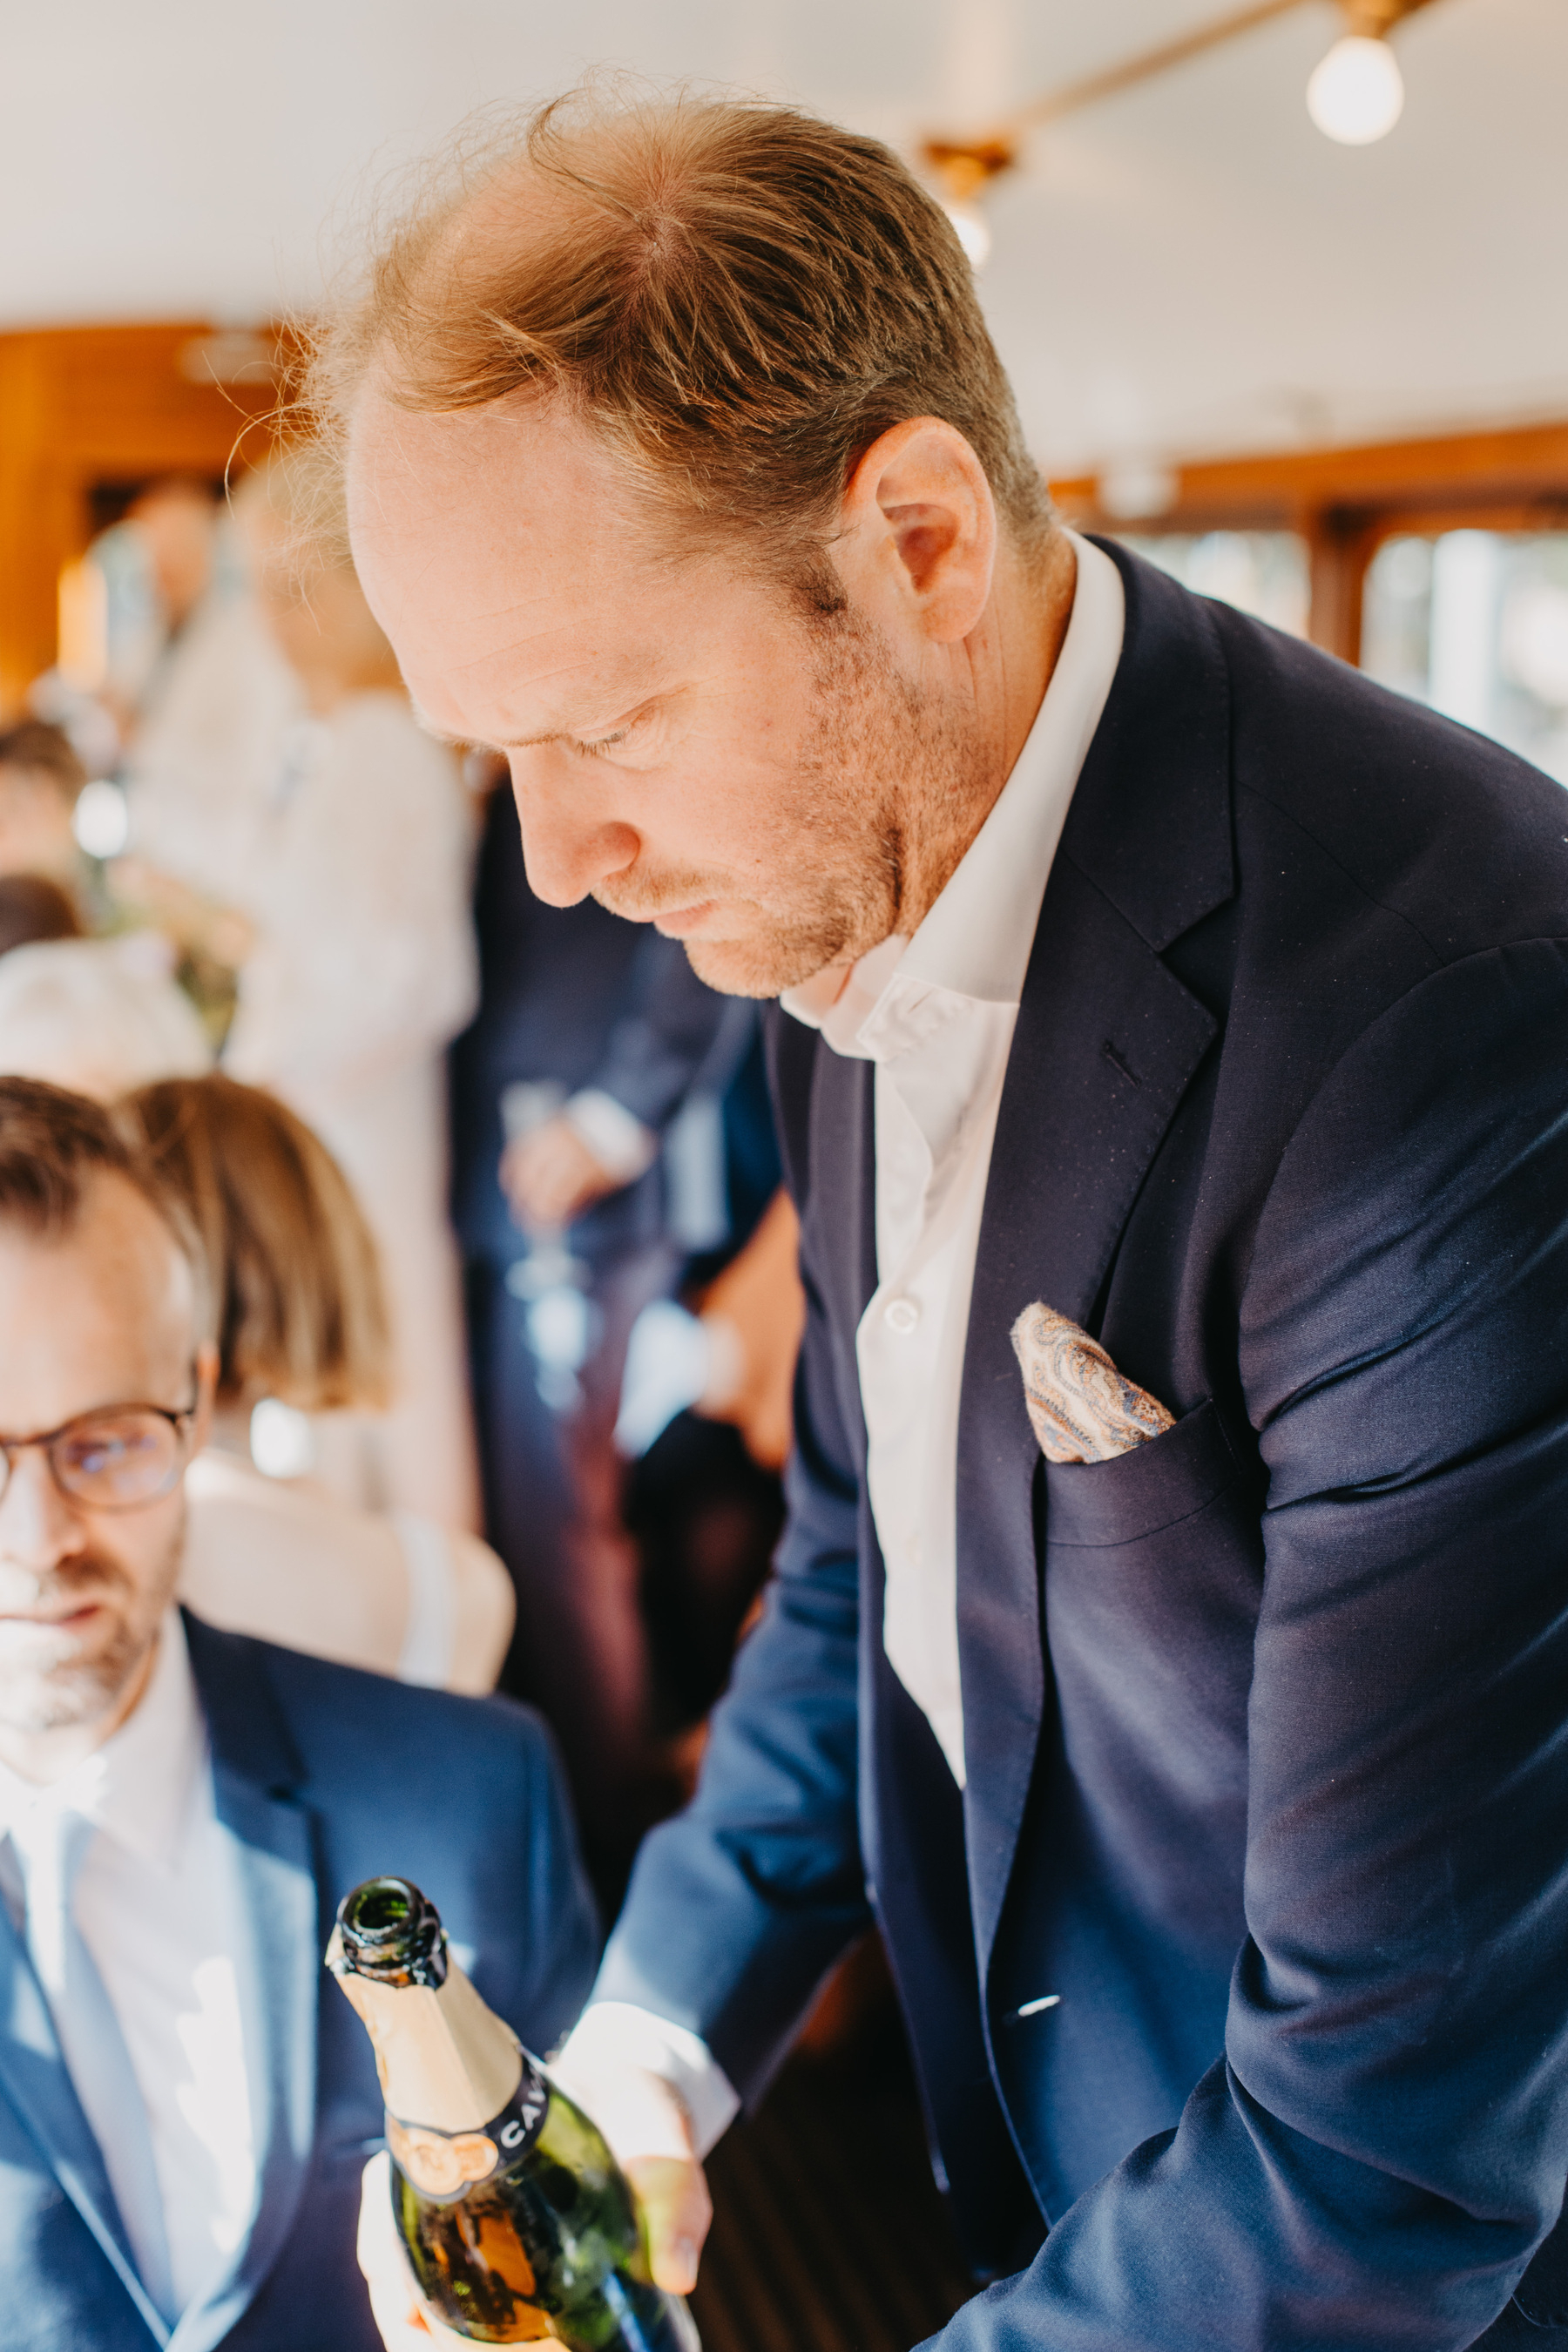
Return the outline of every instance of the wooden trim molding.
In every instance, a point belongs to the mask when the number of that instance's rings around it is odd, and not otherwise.
[[[1568,420],[1428,438],[1204,461],[1173,468],[1173,497],[1157,516],[1134,521],[1111,516],[1101,504],[1099,478],[1079,476],[1051,481],[1052,493],[1067,519],[1081,527],[1149,534],[1203,532],[1216,530],[1291,530],[1309,543],[1311,582],[1311,640],[1352,663],[1359,660],[1363,592],[1366,570],[1383,540],[1405,530],[1429,534],[1468,527],[1519,531],[1568,529]]]
[[[240,370],[233,380],[218,382],[207,362],[247,341],[265,353],[271,340],[237,338],[195,320],[0,333],[0,717],[14,712],[30,680],[55,661],[59,574],[84,550],[92,535],[95,496],[115,487],[128,488],[174,472],[219,478],[264,436],[248,431],[276,405],[277,391],[265,366]]]

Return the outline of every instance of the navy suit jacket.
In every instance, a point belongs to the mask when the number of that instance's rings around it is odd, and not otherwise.
[[[354,2252],[361,2172],[383,2136],[383,2109],[368,2036],[321,1961],[340,1898],[363,1877],[390,1871],[412,1877],[433,1897],[487,2000],[536,2049],[548,2049],[574,2019],[591,1979],[598,1935],[553,1751],[540,1721],[509,1700],[476,1701],[409,1687],[212,1629],[186,1616],[190,1654],[211,1740],[218,1818],[236,1842],[261,1959],[268,2011],[257,2021],[265,2088],[256,2122],[260,2184],[258,2216],[229,2274],[170,2332],[142,2294],[100,2155],[75,2095],[26,1953],[0,1905],[0,2336],[6,2352],[380,2352]]]
[[[1035,938],[996,1131],[968,1328],[958,1458],[958,1605],[968,1783],[963,1798],[881,1653],[882,1568],[866,1500],[854,1330],[875,1284],[870,1071],[779,1015],[773,1076],[809,1297],[788,1525],[765,1619],[741,1655],[693,1806],[647,1845],[600,1984],[698,2030],[743,2094],[763,2084],[823,1972],[873,1912],[887,1939],[957,2218],[982,2272],[1010,2271],[939,2338],[943,2352],[1320,2351],[1568,2341],[1568,2268],[1555,2228],[1568,2176],[1568,797],[1510,756],[1111,549],[1128,588],[1124,653],[1065,828]],[[1109,1464],[1047,1465],[1031,1432],[1008,1328],[1037,1299],[1079,1321],[1179,1417],[1169,1433]]]

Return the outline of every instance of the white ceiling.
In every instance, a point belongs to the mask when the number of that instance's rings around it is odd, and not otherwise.
[[[1056,472],[1132,457],[1190,456],[1568,413],[1568,308],[1562,278],[1568,216],[1568,0],[1436,0],[1397,37],[1409,94],[1404,121],[1379,147],[1334,148],[1306,120],[1303,85],[1338,26],[1331,0],[1312,0],[1268,26],[1058,127],[991,200],[996,243],[984,293],[1038,455]],[[263,10],[204,0],[0,0],[0,73],[8,100],[0,154],[0,326],[202,313],[237,323],[313,300],[380,177],[436,141],[477,104],[550,94],[596,63],[784,93],[903,144],[931,128],[973,128],[1013,102],[1204,21],[1218,0],[270,0]]]

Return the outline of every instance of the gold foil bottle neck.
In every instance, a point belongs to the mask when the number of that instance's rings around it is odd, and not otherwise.
[[[416,1985],[393,1986],[351,1971],[337,1979],[371,2037],[386,2109],[401,2124],[447,2134],[476,2133],[510,2102],[522,2078],[522,2053],[511,2032],[489,2010],[458,1965],[449,1958],[447,1978],[438,1990]]]

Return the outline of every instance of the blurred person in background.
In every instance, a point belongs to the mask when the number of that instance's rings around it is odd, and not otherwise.
[[[642,1613],[649,1640],[656,1727],[689,1750],[728,1677],[738,1637],[765,1581],[783,1518],[782,1468],[791,1443],[790,1397],[802,1316],[794,1213],[784,1192],[758,1007],[731,1000],[720,1034],[666,1149],[669,1229],[686,1249],[673,1293],[643,1309],[628,1348],[615,1440],[627,1465],[623,1509],[640,1558]]]
[[[67,891],[57,883],[42,876],[30,873],[0,874],[0,957],[15,949],[37,942],[76,939],[82,934],[78,908]]]
[[[310,713],[291,733],[250,842],[236,916],[246,927],[236,1010],[222,1059],[232,1076],[270,1088],[321,1137],[347,1174],[381,1249],[393,1325],[396,1392],[389,1413],[360,1432],[352,1465],[321,1460],[322,1474],[376,1506],[397,1505],[455,1528],[479,1526],[479,1486],[468,1404],[458,1256],[447,1217],[445,1045],[473,1010],[477,974],[468,903],[473,821],[454,761],[416,722],[389,646],[370,614],[350,561],[339,493],[283,459],[247,480],[236,504],[263,613]]]
[[[85,769],[63,729],[37,720],[24,720],[0,731],[0,877],[28,875],[45,877],[70,895],[79,911],[85,911],[87,898],[86,866],[73,829],[73,812],[87,778]]]
[[[117,877],[125,900],[182,929],[193,948],[222,963],[230,942],[202,936],[201,901],[219,909],[240,902],[253,840],[275,778],[287,730],[301,711],[298,683],[261,619],[233,522],[207,484],[178,477],[150,485],[109,538],[125,546],[134,589],[123,647],[111,635],[109,692],[128,745],[126,777],[132,858]]]
[[[37,1077],[107,1102],[134,1087],[168,1076],[198,1076],[211,1066],[211,1047],[195,1009],[171,975],[168,944],[154,933],[133,933],[114,939],[48,938],[16,946],[0,959],[0,1074]]]
[[[209,485],[193,477],[171,476],[151,484],[132,504],[127,516],[142,542],[169,645],[177,644],[201,614],[214,589],[217,570],[216,535],[221,509]]]
[[[782,1475],[792,1440],[792,1390],[805,1307],[798,1271],[798,1222],[782,1188],[757,1217],[741,1215],[728,1248],[692,1260],[681,1286],[681,1297],[647,1310],[634,1332],[616,1435],[630,1461],[625,1504],[626,1521],[640,1553],[642,1606],[651,1648],[658,1722],[677,1735],[700,1725],[724,1688],[740,1633],[758,1602],[784,1519]]]
[[[158,1082],[130,1096],[121,1108],[121,1124],[145,1159],[151,1178],[191,1219],[203,1244],[215,1299],[219,1357],[210,1438],[186,1476],[189,1508],[180,1593],[210,1623],[413,1682],[478,1693],[492,1688],[512,1627],[511,1587],[500,1562],[480,1539],[400,1509],[384,1516],[353,1508],[310,1479],[264,1476],[251,1458],[251,1423],[258,1407],[311,1414],[384,1410],[394,1370],[377,1248],[344,1176],[321,1141],[282,1104],[263,1091],[216,1076]]]
[[[719,1040],[726,1004],[693,975],[680,948],[586,901],[564,909],[543,902],[530,889],[512,795],[493,764],[474,899],[481,976],[479,1011],[451,1052],[454,1216],[464,1255],[473,1384],[483,1466],[487,1531],[510,1570],[518,1593],[518,1626],[504,1683],[542,1707],[558,1729],[595,1857],[634,1842],[646,1805],[670,1801],[649,1748],[648,1651],[639,1601],[639,1558],[623,1520],[624,1465],[614,1444],[629,1333],[644,1307],[673,1287],[683,1252],[669,1229],[669,1187],[660,1149]]]

